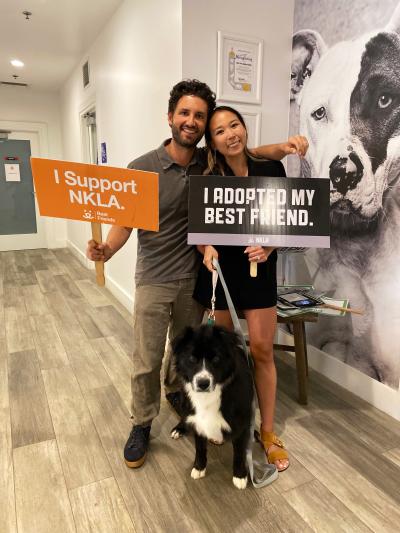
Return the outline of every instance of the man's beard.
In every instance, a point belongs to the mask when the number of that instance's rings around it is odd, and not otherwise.
[[[180,128],[173,124],[171,126],[172,137],[177,144],[183,147],[188,148],[192,148],[196,146],[201,139],[203,135],[203,133],[199,133],[191,140],[185,140],[182,135]]]

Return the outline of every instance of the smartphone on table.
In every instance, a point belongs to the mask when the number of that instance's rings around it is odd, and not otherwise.
[[[278,300],[282,302],[283,304],[299,308],[306,307],[313,307],[321,304],[322,301],[309,295],[307,295],[297,292],[288,293],[284,294],[278,296]]]

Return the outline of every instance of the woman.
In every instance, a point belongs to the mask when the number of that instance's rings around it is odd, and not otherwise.
[[[234,304],[236,308],[242,310],[248,325],[250,348],[254,361],[255,371],[255,382],[261,417],[261,440],[270,463],[274,463],[279,471],[287,470],[289,464],[288,453],[273,431],[273,425],[277,379],[273,351],[273,341],[277,324],[276,302],[277,298],[276,275],[277,252],[273,247],[250,246],[244,249],[239,246],[217,246],[206,245],[197,247],[204,257],[194,293],[194,298],[206,307],[210,307],[212,287],[210,273],[213,269],[212,262],[214,256],[218,259]],[[219,106],[211,114],[205,136],[208,150],[208,167],[204,174],[236,176],[286,176],[282,162],[256,159],[251,156],[247,148],[247,131],[243,118],[239,112],[228,106]],[[233,325],[221,284],[218,282],[216,290],[216,307],[215,316],[217,324],[232,329]],[[258,277],[250,277],[250,262],[256,262],[258,266]]]

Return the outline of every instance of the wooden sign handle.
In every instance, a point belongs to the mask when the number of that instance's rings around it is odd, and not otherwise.
[[[253,277],[257,277],[257,263],[255,262],[250,262],[250,276]]]
[[[104,265],[104,261],[95,261],[96,279],[97,285],[101,286],[105,286]],[[102,243],[102,233],[101,224],[96,222],[91,222],[92,236],[93,240],[98,244]]]

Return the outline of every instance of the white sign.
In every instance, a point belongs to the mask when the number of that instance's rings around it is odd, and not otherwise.
[[[20,171],[19,164],[11,163],[13,164],[5,164],[5,177],[7,182],[19,182],[21,181],[20,176]]]

